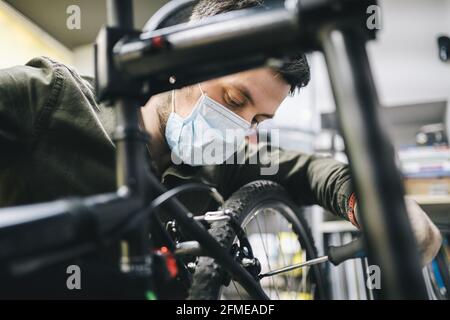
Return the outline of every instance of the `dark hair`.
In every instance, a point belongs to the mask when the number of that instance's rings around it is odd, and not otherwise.
[[[191,21],[195,20],[199,20],[205,17],[211,16],[235,10],[248,8],[265,7],[264,0],[198,0],[193,9],[190,19]],[[282,67],[277,70],[291,87],[291,94],[298,88],[299,89],[307,85],[310,80],[310,70],[306,56],[302,53],[299,53],[284,60]]]

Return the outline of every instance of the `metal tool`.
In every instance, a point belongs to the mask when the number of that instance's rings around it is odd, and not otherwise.
[[[336,266],[345,261],[349,259],[364,257],[365,256],[364,243],[362,237],[354,240],[347,244],[340,246],[330,246],[328,250],[328,255],[320,257],[303,262],[275,270],[259,275],[259,279],[267,277],[294,270],[300,268],[314,265],[326,262],[330,262]]]

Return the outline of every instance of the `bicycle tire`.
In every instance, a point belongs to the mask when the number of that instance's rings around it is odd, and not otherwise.
[[[311,231],[299,207],[292,202],[283,187],[272,181],[259,180],[250,183],[244,186],[233,194],[225,203],[223,208],[230,210],[230,214],[241,224],[252,211],[262,203],[269,201],[278,201],[289,207],[296,215],[292,217],[289,217],[301,246],[306,252],[307,259],[313,259],[317,257],[317,250],[315,246]],[[192,280],[192,284],[189,293],[188,299],[193,300],[215,300],[219,299],[220,291],[226,274],[225,270],[210,257],[203,256],[198,259]],[[230,223],[226,221],[219,221],[211,224],[209,231],[212,236],[225,248],[230,249],[236,237],[236,235]],[[325,279],[320,265],[312,266],[312,275],[317,289],[314,296],[315,299],[326,299],[326,294]]]

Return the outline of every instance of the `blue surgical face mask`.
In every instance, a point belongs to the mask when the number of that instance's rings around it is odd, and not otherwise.
[[[209,97],[204,93],[199,85],[202,94],[189,116],[183,118],[175,112],[175,91],[172,92],[172,111],[167,121],[165,134],[167,142],[172,152],[172,161],[176,163],[183,162],[192,166],[200,165],[221,164],[231,157],[244,144],[246,135],[251,126],[249,122],[239,116],[224,106]]]

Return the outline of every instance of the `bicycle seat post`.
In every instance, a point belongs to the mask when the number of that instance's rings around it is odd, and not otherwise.
[[[135,35],[132,0],[107,0],[107,25],[98,36],[96,47],[96,64],[97,88],[100,93],[99,97],[115,108],[116,118],[116,128],[113,136],[116,147],[116,177],[118,194],[134,202],[137,208],[143,208],[145,203],[145,197],[148,193],[148,185],[146,181],[145,153],[148,136],[139,126],[139,114],[141,105],[140,96],[142,84],[138,81],[131,81],[116,70],[113,51],[115,44],[124,37]],[[143,223],[126,235],[122,245],[122,261],[127,264],[121,271],[128,273],[133,281],[137,279],[143,279],[139,283],[146,283],[145,291],[151,290],[151,265],[149,231],[149,223]]]

